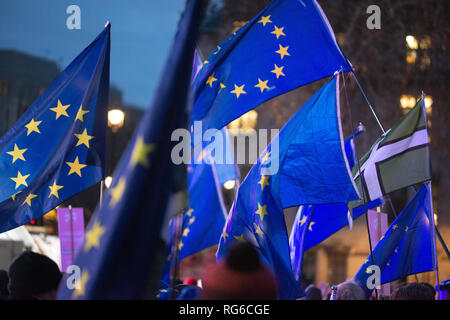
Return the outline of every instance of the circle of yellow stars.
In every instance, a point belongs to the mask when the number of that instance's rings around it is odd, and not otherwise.
[[[255,25],[261,25],[261,28],[265,29],[269,29],[269,34],[278,40],[281,40],[288,37],[284,26],[279,25],[275,25],[271,19],[271,14],[266,16],[261,16],[260,20]],[[279,55],[280,62],[274,65],[270,72],[274,74],[277,80],[281,77],[285,77],[286,76],[283,63],[285,58],[291,56],[288,45],[284,46],[278,42],[277,50],[274,52]],[[247,94],[246,83],[232,83],[228,92],[235,95],[237,100],[243,95]],[[206,87],[213,88],[218,82],[220,92],[227,87],[220,79],[220,77],[213,72],[206,80]],[[269,79],[263,79],[260,77],[255,78],[255,84],[251,85],[255,88],[259,89],[261,94],[262,94],[266,91],[270,90]],[[212,57],[218,55],[222,49],[219,45],[212,53]],[[206,59],[203,64],[210,63]]]
[[[27,155],[30,151],[25,147],[14,142],[14,147],[6,152],[11,157],[11,164],[19,165],[23,162],[27,162]],[[58,119],[67,118],[71,118],[67,110],[70,110],[71,104],[65,104],[59,99],[58,99],[55,106],[48,109],[54,113],[55,117],[55,121],[61,121]],[[34,117],[32,117],[30,121],[24,125],[27,137],[32,137],[41,134],[41,131],[43,120],[39,120]],[[87,164],[81,163],[77,154],[73,160],[64,162],[69,168],[68,176],[75,174],[82,178],[82,169],[87,167]],[[30,173],[24,174],[19,167],[17,171],[17,175],[9,178],[15,183],[14,188],[16,190],[23,186],[26,188],[29,187],[27,179],[30,177]],[[73,134],[78,140],[75,147],[80,147],[84,146],[90,149],[90,141],[96,137],[88,134],[87,127],[82,132]],[[52,184],[48,186],[49,190],[48,198],[54,197],[59,199],[59,195],[58,191],[65,187],[61,185],[58,185],[55,179]],[[84,122],[84,118],[90,111],[86,109],[85,110],[81,104],[76,114],[74,121]],[[30,208],[32,205],[32,199],[33,199],[39,196],[30,192],[26,197],[23,205],[27,204]],[[12,195],[11,198],[15,202],[17,194],[21,192],[20,190]]]

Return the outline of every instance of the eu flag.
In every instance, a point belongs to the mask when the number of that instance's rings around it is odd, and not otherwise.
[[[215,48],[206,60],[202,69],[197,76],[194,85],[196,99],[190,122],[203,120],[203,129],[220,128],[267,100],[306,84],[331,75],[342,67],[345,72],[351,69],[339,48],[330,25],[317,2],[313,0],[274,0],[254,18]]]
[[[431,191],[430,182],[422,185],[413,198],[389,228],[373,250],[373,258],[374,264],[380,268],[381,274],[381,284],[393,281],[400,278],[413,274],[434,270],[435,255],[434,222],[431,199]],[[372,283],[369,278],[373,273],[368,267],[372,264],[370,255],[354,277],[360,284],[364,290],[368,299],[373,291]]]
[[[227,214],[226,210],[222,197],[222,185],[227,181],[238,179],[237,168],[234,163],[228,163],[216,164],[210,155],[205,153],[204,148],[202,150],[194,149],[193,158],[203,158],[201,163],[195,165],[193,159],[187,168],[189,205],[188,209],[183,213],[181,233],[178,245],[178,261],[203,250],[218,244],[225,222],[225,218]],[[165,289],[170,282],[169,275],[170,268],[173,263],[172,247],[177,236],[174,219],[170,223],[169,239],[166,249],[167,261],[164,269],[163,284]],[[225,146],[228,142],[228,133],[225,127],[221,131],[224,136],[223,145],[228,150]]]
[[[104,154],[109,82],[110,26],[109,24],[100,35],[70,63],[68,67],[59,75],[49,87],[0,140],[0,181],[2,185],[0,189],[0,233],[15,228],[41,216],[72,196],[97,183],[103,178]]]
[[[296,215],[289,238],[289,243],[292,267],[296,277],[297,281],[300,281],[302,273],[303,253],[326,239],[348,224],[348,217],[349,211],[347,203],[335,203],[331,204],[300,206]],[[344,146],[347,160],[351,169],[355,164],[354,137],[359,135],[359,131],[345,139]],[[359,206],[353,210],[353,220],[364,214],[364,206]],[[366,204],[366,208],[370,209],[380,205],[382,202],[379,198]]]
[[[186,9],[181,19],[177,33],[152,104],[145,114],[125,151],[113,176],[112,184],[101,204],[92,217],[87,229],[85,242],[78,254],[74,264],[81,268],[81,276],[78,287],[73,290],[66,285],[66,279],[63,279],[59,292],[59,299],[136,299],[155,296],[164,257],[159,258],[158,253],[164,249],[160,239],[161,227],[167,207],[167,201],[171,191],[174,165],[171,159],[172,144],[170,137],[175,128],[186,127],[186,106],[188,102],[192,62],[199,19],[200,1],[192,0],[187,3]]]
[[[309,100],[286,124],[254,165],[241,185],[236,196],[222,234],[217,255],[219,259],[224,257],[227,249],[233,241],[248,240],[258,248],[262,259],[274,271],[279,281],[278,297],[282,299],[296,299],[303,293],[295,280],[290,261],[288,237],[282,208],[308,203],[344,202],[358,198],[345,157],[342,134],[340,124],[338,90],[339,75],[336,75]],[[278,171],[269,176],[263,170],[275,160],[280,164]],[[275,147],[279,140],[279,150]]]

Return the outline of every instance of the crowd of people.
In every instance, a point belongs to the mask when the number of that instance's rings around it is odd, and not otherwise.
[[[163,299],[192,300],[236,300],[240,299],[253,300],[272,300],[277,298],[277,279],[270,269],[261,262],[258,251],[248,242],[237,242],[229,251],[225,260],[214,263],[206,268],[201,280],[201,287],[196,279],[188,278],[183,282],[179,282],[171,288],[159,291],[158,298]],[[62,274],[57,264],[47,256],[29,251],[26,251],[17,257],[10,265],[8,270],[0,270],[0,300],[49,300],[56,299],[57,291],[62,278]],[[304,290],[306,295],[298,300],[365,300],[365,293],[358,283],[353,280],[348,280],[332,288],[328,285],[310,285]],[[390,296],[389,300],[435,300],[437,295],[435,288],[427,283],[414,282],[405,284],[397,288]],[[450,281],[446,280],[440,286],[441,298],[449,299]]]

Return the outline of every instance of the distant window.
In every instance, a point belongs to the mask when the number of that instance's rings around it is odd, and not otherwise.
[[[0,80],[0,96],[7,96],[8,94],[8,82],[6,81]]]

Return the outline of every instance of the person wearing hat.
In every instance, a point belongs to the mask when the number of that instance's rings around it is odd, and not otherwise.
[[[200,299],[211,300],[233,299],[238,300],[246,299],[255,300],[261,300],[276,299],[277,295],[277,285],[275,276],[261,261],[258,252],[253,245],[245,241],[240,241],[231,246],[224,261],[217,262],[209,266],[205,271],[202,277],[202,290]]]
[[[47,256],[29,251],[25,251],[14,260],[9,267],[9,282],[8,287],[10,300],[55,300],[58,286],[61,279],[62,275],[57,264]]]

